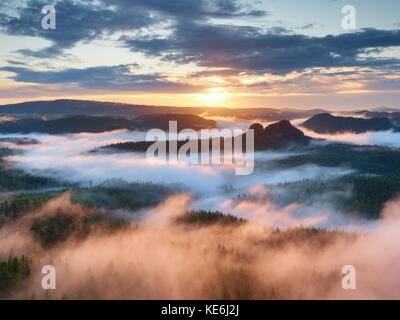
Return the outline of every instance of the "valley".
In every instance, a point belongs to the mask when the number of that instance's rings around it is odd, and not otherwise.
[[[397,210],[397,198],[400,193],[400,149],[388,143],[375,144],[373,139],[359,143],[356,137],[366,133],[356,128],[346,136],[347,142],[331,141],[329,135],[314,137],[286,119],[264,125],[253,119],[242,122],[235,120],[209,120],[205,117],[173,114],[168,110],[164,117],[160,113],[129,118],[101,117],[90,115],[49,115],[46,119],[29,116],[0,123],[1,138],[0,185],[1,192],[0,213],[0,296],[10,298],[45,298],[36,281],[40,264],[51,260],[58,267],[60,288],[53,299],[141,298],[273,299],[288,298],[332,298],[345,297],[336,288],[342,265],[356,260],[371,274],[383,267],[369,264],[375,253],[367,257],[353,253],[372,243],[385,243],[381,230],[394,228],[389,217]],[[239,127],[244,130],[243,141],[249,128],[254,130],[254,174],[238,177],[230,165],[196,165],[162,162],[148,162],[144,154],[153,142],[145,140],[145,130],[152,127],[164,130],[171,120],[198,132],[205,129]],[[259,279],[276,272],[273,265],[263,261],[285,259],[285,252],[298,258],[281,273],[267,281]],[[377,284],[371,275],[359,297],[371,297]],[[400,133],[384,126],[384,133],[395,142]],[[175,277],[178,273],[184,277],[180,283],[163,277],[166,270]],[[65,281],[72,269],[82,283]],[[298,288],[316,282],[312,290],[304,294]],[[372,137],[383,133],[377,127],[366,132]],[[294,270],[301,270],[302,277],[286,276]],[[160,282],[161,289],[152,291],[153,281]],[[81,265],[81,255],[93,257]],[[183,146],[188,140],[167,142]],[[225,137],[219,137],[223,152]],[[194,276],[199,277],[197,282],[188,281]],[[202,263],[196,265],[200,251]],[[94,253],[101,253],[100,258],[95,258]],[[311,266],[306,263],[311,260],[316,262]],[[116,285],[119,289],[105,290]],[[327,267],[326,259],[333,262]]]

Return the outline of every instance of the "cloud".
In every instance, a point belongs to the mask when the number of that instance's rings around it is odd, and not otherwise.
[[[71,48],[80,41],[89,41],[107,34],[111,34],[118,31],[128,31],[137,28],[146,27],[154,24],[159,21],[157,17],[153,17],[150,12],[143,10],[139,11],[130,9],[119,10],[115,10],[109,6],[104,6],[102,2],[97,3],[93,1],[77,1],[61,0],[55,1],[57,16],[56,20],[57,24],[56,30],[44,30],[41,26],[41,21],[43,17],[41,10],[43,6],[48,5],[48,1],[44,0],[34,0],[32,1],[22,1],[20,5],[14,8],[14,12],[1,13],[0,18],[0,27],[4,33],[9,35],[30,36],[39,37],[51,41],[52,45],[47,48],[34,51],[29,49],[21,51],[22,54],[37,57],[47,57],[59,54],[65,49]],[[1,4],[5,7],[8,1]]]
[[[210,18],[233,18],[239,16],[262,16],[267,14],[241,2],[233,0],[189,0],[167,1],[158,0],[78,1],[60,0],[56,2],[57,12],[57,29],[49,31],[41,29],[41,7],[46,4],[44,0],[34,0],[16,8],[14,14],[5,11],[1,15],[0,26],[3,32],[10,35],[37,36],[51,41],[50,47],[38,50],[24,49],[19,52],[26,56],[47,57],[61,54],[63,50],[74,46],[79,42],[117,35],[122,43],[133,51],[139,51],[151,56],[162,57],[166,60],[181,63],[194,62],[201,66],[213,68],[226,68],[243,71],[269,72],[279,74],[311,68],[359,66],[379,67],[399,64],[398,58],[387,59],[369,56],[366,60],[362,55],[371,54],[371,50],[379,53],[382,49],[400,45],[400,30],[363,29],[357,32],[315,37],[295,34],[289,30],[281,28],[271,28],[266,30],[259,27],[212,23]],[[166,24],[166,34],[156,34],[154,28],[162,23]]]
[[[396,90],[399,86],[397,79],[389,78],[400,64],[399,58],[385,58],[383,50],[400,45],[400,30],[362,29],[356,32],[318,37],[301,34],[302,28],[288,29],[280,27],[262,28],[253,23],[239,25],[235,22],[268,15],[265,11],[257,9],[258,5],[236,0],[182,0],[174,1],[152,0],[115,0],[84,1],[56,0],[57,16],[57,30],[45,30],[41,29],[41,7],[48,3],[44,0],[20,1],[19,6],[7,1],[0,3],[0,31],[6,35],[39,37],[48,40],[49,46],[40,49],[24,48],[17,52],[29,62],[37,62],[37,58],[58,58],[66,54],[67,50],[91,41],[105,39],[125,52],[129,50],[146,56],[144,66],[152,60],[174,69],[190,64],[185,79],[179,74],[170,74],[170,79],[164,74],[137,74],[130,71],[135,66],[127,64],[83,68],[47,69],[37,70],[30,65],[17,65],[13,59],[1,70],[16,73],[11,78],[17,81],[38,84],[77,84],[73,91],[93,89],[144,92],[198,92],[214,84],[207,81],[206,77],[220,76],[224,78],[224,85],[236,93],[252,91],[269,94],[311,94],[323,92],[354,90],[351,84],[357,83],[357,89],[371,91]],[[363,67],[371,72],[362,79],[356,77]],[[288,79],[275,82],[270,79],[277,75],[289,75]],[[336,68],[338,72],[321,74],[318,70]],[[250,78],[265,77],[264,81],[252,82]],[[348,86],[341,90],[344,76],[348,81]],[[339,70],[346,67],[354,69],[345,73]],[[311,28],[313,24],[306,24],[303,28]],[[250,82],[242,81],[247,76]],[[348,80],[352,75],[357,78]],[[330,82],[328,77],[335,78]]]
[[[165,14],[182,19],[195,19],[200,20],[208,18],[228,18],[242,16],[248,16],[261,17],[267,15],[267,11],[251,9],[252,7],[237,0],[178,0],[174,1],[152,0],[105,0],[104,3],[116,5],[121,8],[129,8],[136,9],[140,8]]]
[[[111,1],[107,0],[93,1],[88,0],[84,1],[60,0],[55,1],[57,16],[57,29],[48,31],[41,28],[41,20],[43,16],[41,12],[42,7],[49,4],[47,0],[32,0],[30,1],[22,1],[17,5],[11,5],[9,1],[4,1],[0,6],[2,10],[0,17],[0,27],[4,33],[12,35],[37,36],[48,40],[52,43],[49,47],[37,50],[25,49],[20,51],[21,54],[38,58],[48,57],[61,54],[64,50],[72,47],[81,41],[88,41],[121,32],[129,32],[143,28],[149,28],[168,19],[196,19],[200,20],[215,17],[219,18],[241,16],[265,16],[265,11],[253,10],[235,0],[187,0],[169,1],[155,0]]]
[[[156,207],[143,210],[141,217],[122,230],[109,232],[102,229],[90,234],[86,238],[72,237],[49,250],[43,249],[28,230],[36,218],[54,215],[59,212],[81,217],[97,211],[72,202],[68,193],[49,202],[45,205],[0,229],[0,257],[5,259],[11,254],[28,256],[32,261],[32,276],[23,290],[13,292],[12,298],[30,298],[33,292],[38,299],[47,298],[42,288],[40,268],[45,264],[55,265],[57,272],[57,289],[52,296],[53,299],[118,299],[267,299],[313,299],[344,299],[399,298],[400,282],[396,274],[399,269],[400,198],[387,203],[380,219],[371,223],[351,219],[330,208],[328,198],[333,196],[331,192],[319,195],[308,205],[293,203],[280,207],[269,199],[269,187],[261,184],[297,180],[306,177],[322,177],[323,173],[338,174],[327,168],[308,166],[285,172],[267,172],[264,176],[256,174],[246,190],[236,190],[238,184],[224,176],[225,168],[211,168],[205,172],[202,167],[192,168],[154,163],[150,164],[132,154],[94,155],[84,153],[97,146],[118,141],[143,138],[143,132],[116,131],[97,134],[78,134],[62,136],[31,135],[43,144],[25,147],[26,153],[21,157],[13,157],[22,167],[46,170],[48,175],[58,169],[58,174],[72,178],[94,178],[121,177],[134,180],[146,175],[149,180],[158,177],[169,183],[174,178],[188,184],[187,193],[193,193],[194,187],[210,192],[204,196],[181,194],[172,196]],[[250,223],[234,226],[211,225],[199,227],[175,224],[174,219],[192,208],[218,210],[248,219]],[[349,263],[357,269],[357,291],[341,290],[341,268]],[[294,229],[298,225],[337,227],[346,230],[365,224],[367,228],[356,236],[329,231]],[[286,154],[268,152],[260,155],[263,160],[273,159]],[[233,184],[235,192],[230,193],[220,189],[227,182]],[[234,198],[241,191],[251,194],[251,198]],[[70,175],[67,166],[76,169],[78,174]],[[134,216],[133,212],[125,212],[127,217]],[[284,231],[273,230],[277,226]]]
[[[400,60],[396,59],[373,58],[363,59],[359,56],[372,48],[380,49],[400,45],[400,30],[387,30],[365,29],[358,32],[342,34],[334,36],[316,37],[281,32],[277,33],[272,30],[264,31],[257,27],[210,24],[194,21],[180,21],[176,26],[172,35],[168,38],[153,38],[149,37],[141,38],[125,36],[121,38],[131,50],[139,50],[150,55],[163,56],[165,60],[183,63],[196,62],[201,66],[213,68],[228,68],[243,71],[269,72],[279,74],[302,70],[315,67],[338,67],[361,66],[379,67],[381,66],[399,64]]]
[[[333,134],[319,134],[305,128],[301,127],[301,129],[308,136],[319,139],[323,139],[332,142],[338,142],[359,145],[384,146],[398,148],[400,148],[400,133],[391,131],[392,130],[387,131],[369,132],[357,134],[358,133],[350,133],[352,132]]]
[[[309,23],[307,24],[306,24],[300,27],[300,29],[304,30],[311,29],[317,26],[319,24],[313,23]]]
[[[60,211],[69,212],[73,215],[89,215],[90,211],[70,202],[68,195],[64,195],[0,230],[0,238],[5,243],[0,249],[0,257],[8,258],[10,250],[14,254],[27,255],[32,262],[32,275],[23,290],[15,291],[9,298],[31,298],[33,292],[38,299],[48,299],[40,284],[42,277],[40,271],[43,264],[51,263],[57,269],[57,288],[52,295],[52,299],[272,299],[399,299],[400,280],[396,277],[399,266],[400,200],[396,199],[388,203],[382,213],[383,219],[365,234],[347,235],[339,232],[296,229],[277,231],[255,223],[227,226],[217,224],[199,227],[175,224],[173,219],[187,211],[190,198],[184,195],[173,196],[157,207],[150,209],[141,221],[135,221],[134,225],[115,232],[100,230],[83,239],[72,238],[46,251],[32,238],[29,227],[34,218]],[[343,266],[351,264],[356,268],[357,290],[343,290],[340,284],[344,276],[341,272]]]
[[[275,170],[271,164],[274,160],[288,157],[293,154],[289,152],[268,152],[256,154],[256,170],[259,165],[263,169],[249,176],[239,177],[235,175],[235,165],[224,164],[212,166],[204,165],[188,165],[181,163],[172,163],[156,159],[146,159],[145,154],[129,153],[119,153],[115,154],[101,153],[86,153],[98,147],[118,142],[135,141],[145,140],[145,132],[131,132],[122,130],[97,134],[72,134],[60,136],[55,136],[43,134],[30,134],[29,136],[41,142],[41,145],[29,146],[20,146],[25,150],[24,154],[13,156],[9,158],[20,168],[33,172],[38,172],[42,175],[50,176],[73,181],[101,183],[112,178],[120,178],[131,182],[140,181],[163,183],[177,183],[185,185],[194,193],[209,194],[218,192],[229,184],[238,188],[246,188],[259,183],[260,179],[265,183],[289,182],[304,179],[319,177],[325,172],[330,176],[341,173],[343,169],[331,170],[312,165],[284,170]],[[24,135],[1,135],[5,137],[23,137]]]
[[[24,67],[9,66],[0,68],[0,71],[4,71],[14,73],[10,78],[18,82],[46,84],[78,84],[80,88],[86,89],[105,90],[115,90],[152,91],[161,90],[165,92],[172,91],[177,92],[181,91],[183,92],[194,88],[190,85],[170,81],[157,74],[135,74],[130,70],[138,66],[134,64],[132,65],[123,65],[109,66],[93,67],[82,69],[68,69],[53,71],[37,71]]]

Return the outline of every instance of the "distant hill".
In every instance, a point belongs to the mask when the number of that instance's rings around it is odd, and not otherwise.
[[[252,120],[256,120],[279,121],[284,119],[291,120],[303,118],[308,118],[314,115],[327,112],[326,110],[320,109],[303,110],[283,108],[282,109],[274,108],[253,108],[248,108],[211,108],[207,110],[205,114],[208,116],[225,117],[233,117],[239,119]]]
[[[177,120],[178,124],[178,128],[185,128],[197,130],[203,129],[214,128],[216,124],[214,120],[208,120],[196,115],[174,114],[165,115],[163,114],[156,114],[152,115],[147,115],[132,119],[128,118],[104,116],[92,116],[82,115],[68,116],[54,119],[32,118],[25,118],[25,117],[10,121],[4,121],[0,123],[0,133],[6,134],[15,133],[30,133],[34,132],[52,134],[61,134],[87,132],[96,133],[121,129],[136,130],[146,130],[156,128],[168,130],[169,121]]]
[[[7,138],[0,138],[0,143],[11,143],[17,145],[24,145],[39,144],[40,142],[38,140],[27,137],[17,137],[19,138],[13,137],[9,137]]]
[[[255,146],[256,150],[264,150],[266,149],[283,147],[291,143],[298,144],[306,144],[310,141],[309,137],[305,136],[303,132],[295,127],[287,120],[283,120],[276,123],[274,123],[264,128],[262,125],[257,123],[250,126],[250,129],[254,129],[255,142]]]
[[[394,125],[397,127],[400,127],[400,112],[399,110],[395,111],[374,111],[362,110],[364,111],[360,111],[356,112],[357,115],[361,115],[368,118],[388,118],[392,123]],[[392,110],[396,110],[394,109],[389,109]]]
[[[30,133],[35,132],[39,133],[56,134],[87,132],[96,133],[120,129],[130,129],[132,130],[136,128],[132,120],[108,117],[74,116],[57,119],[48,120],[39,118],[23,118],[13,121],[9,121],[0,123],[0,133],[6,134],[13,133]]]
[[[303,127],[318,133],[325,134],[331,134],[345,132],[362,133],[370,131],[375,131],[398,130],[398,128],[392,124],[391,120],[385,117],[376,117],[364,119],[365,118],[346,117],[334,116],[328,113],[322,113],[324,114],[319,114],[312,117],[308,120],[303,123],[302,126]]]
[[[36,101],[19,103],[0,106],[0,114],[13,115],[37,116],[54,115],[78,115],[117,116],[135,116],[160,111],[159,107],[139,105],[134,105],[118,103],[93,101],[80,100],[58,99],[60,100],[46,101]]]
[[[316,114],[325,112],[327,111],[319,109],[309,110],[281,109],[271,108],[233,108],[201,107],[185,107],[163,106],[138,105],[109,102],[105,102],[81,100],[60,99],[51,101],[36,101],[5,105],[0,106],[0,115],[6,115],[30,117],[52,116],[56,115],[71,116],[79,115],[94,116],[106,116],[132,118],[138,117],[142,115],[159,114],[191,114],[212,117],[231,117],[239,119],[253,120],[257,119],[271,121],[278,121],[284,119],[291,120],[301,118],[308,118]]]
[[[305,136],[303,132],[291,125],[289,121],[285,120],[270,125],[265,128],[260,124],[252,124],[249,129],[254,129],[254,134],[255,150],[258,151],[282,148],[291,144],[304,145],[308,144],[311,138]],[[141,152],[145,152],[153,142],[151,141],[141,141],[137,142],[131,141],[132,142],[127,142],[112,144],[105,146],[93,151],[118,151]],[[197,149],[200,151],[202,147],[207,144],[207,140],[195,140],[197,143]],[[246,132],[242,136],[242,142],[243,150],[246,150]],[[178,149],[185,144],[186,144],[188,140],[179,140],[177,144]],[[220,150],[224,151],[224,139],[220,137]],[[212,139],[208,139],[208,145],[211,151],[212,145]],[[167,141],[167,145],[166,147],[168,153],[169,147],[170,141]]]

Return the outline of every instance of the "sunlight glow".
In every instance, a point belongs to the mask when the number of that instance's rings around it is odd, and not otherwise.
[[[206,90],[206,93],[198,94],[195,96],[199,97],[197,98],[208,105],[216,106],[223,102],[228,98],[229,94],[230,93],[226,92],[224,88],[211,88]]]

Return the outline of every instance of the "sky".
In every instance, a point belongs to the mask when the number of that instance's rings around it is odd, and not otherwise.
[[[229,107],[264,107],[283,108],[349,110],[381,107],[400,107],[400,0],[252,0],[53,0],[1,0],[0,5],[0,104],[34,100],[49,100],[61,98],[84,99],[154,105]],[[53,4],[56,10],[56,29],[42,29],[42,7]],[[343,28],[342,20],[349,16],[341,8],[350,4],[355,10],[355,29]]]

